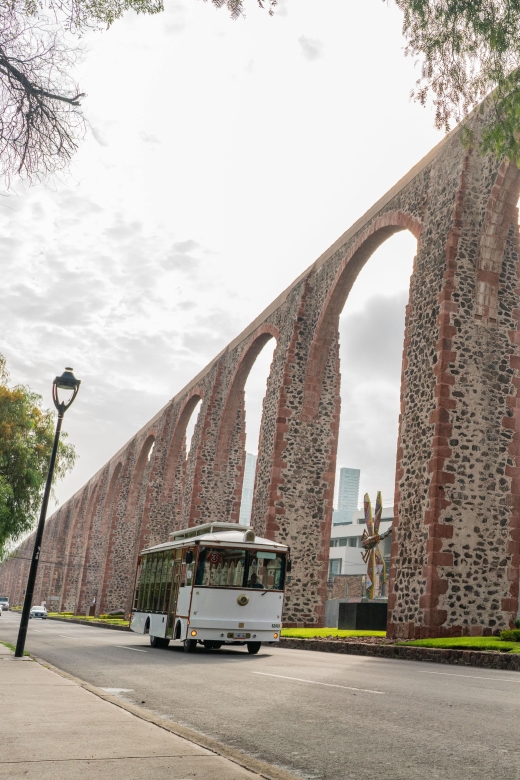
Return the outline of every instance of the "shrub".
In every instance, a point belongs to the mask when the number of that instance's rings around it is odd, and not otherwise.
[[[516,618],[514,622],[514,625],[516,629],[520,629],[520,616]]]
[[[120,616],[124,616],[125,613],[124,610],[119,610],[117,611],[113,611],[109,613],[109,616],[112,617]]]
[[[520,642],[520,629],[516,628],[511,630],[505,630],[500,632],[500,636],[501,640],[506,641]]]

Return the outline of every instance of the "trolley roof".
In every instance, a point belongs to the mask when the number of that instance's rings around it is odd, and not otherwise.
[[[222,531],[240,531],[244,532],[251,530],[250,526],[240,525],[235,523],[225,522],[212,522],[196,526],[185,529],[172,532],[170,535],[176,541],[181,539],[185,539],[204,534]]]
[[[141,554],[182,547],[194,544],[202,544],[206,546],[238,546],[246,548],[278,550],[282,552],[289,550],[288,546],[257,536],[252,537],[252,529],[248,526],[242,526],[235,523],[210,523],[171,533],[173,538],[168,542],[141,550]]]

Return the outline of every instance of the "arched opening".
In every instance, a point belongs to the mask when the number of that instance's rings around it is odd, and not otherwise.
[[[190,416],[186,429],[185,437],[186,445],[185,447],[186,451],[186,459],[187,459],[191,450],[192,441],[201,407],[202,399],[200,396],[194,396],[195,401],[196,401]]]
[[[92,501],[87,510],[88,536],[87,549],[78,601],[80,611],[85,612],[95,601],[100,602],[100,590],[104,584],[100,580],[100,576],[105,570],[105,566],[109,545],[113,516],[117,501],[119,480],[123,463],[118,462],[113,470],[104,502],[101,511],[97,514],[97,501]],[[99,491],[96,499],[99,499]]]
[[[175,422],[166,459],[162,493],[161,505],[166,511],[159,522],[161,527],[159,533],[166,540],[171,532],[179,529],[182,521],[185,495],[186,473],[189,455],[191,451],[194,434],[202,407],[203,392],[201,388],[194,388],[191,395],[185,402]]]
[[[362,578],[367,573],[361,555],[361,537],[365,528],[362,507],[363,495],[368,492],[374,504],[378,490],[382,492],[383,506],[381,531],[389,529],[393,519],[399,423],[405,318],[414,259],[417,252],[417,237],[408,231],[400,231],[378,246],[349,289],[343,306],[338,315],[340,384],[340,413],[339,417],[335,483],[328,576],[329,580],[339,574],[358,577],[362,591]],[[376,595],[386,596],[386,580],[390,565],[391,536],[381,546],[386,568],[377,574]]]
[[[67,557],[67,561],[61,605],[61,609],[78,612],[79,606],[79,595],[87,551],[87,542],[93,510],[98,493],[98,482],[93,485],[88,485],[88,489],[83,490],[74,525],[73,536]]]
[[[269,325],[265,325],[252,335],[249,343],[244,349],[229,386],[220,424],[215,461],[215,471],[219,476],[222,490],[219,514],[228,521],[239,522],[243,493],[244,470],[247,463],[245,446],[249,445],[253,451],[249,460],[249,482],[254,484],[255,459],[258,453],[258,444],[266,386],[278,333],[277,329]],[[248,419],[246,426],[246,384],[261,353],[265,353],[255,372],[249,389],[251,416],[251,426]],[[250,493],[246,500],[243,517],[245,521],[247,513],[246,506],[252,498],[254,488],[249,487]],[[252,429],[248,438],[247,428]]]
[[[337,343],[339,318],[355,281],[367,261],[380,246],[391,236],[408,228],[418,240],[422,226],[412,217],[399,212],[387,212],[368,227],[350,248],[339,267],[334,281],[327,296],[317,323],[309,357],[302,413],[302,420],[317,419],[323,390],[326,366],[330,359],[331,349]]]
[[[239,514],[239,523],[243,525],[250,525],[253,500],[261,423],[263,412],[263,404],[266,393],[267,383],[271,368],[276,342],[274,338],[270,338],[263,346],[252,367],[246,380],[244,388],[245,423],[245,457],[241,498]]]
[[[153,467],[153,458],[149,462],[149,456],[155,441],[155,433],[150,433],[142,444],[130,477],[124,513],[119,514],[115,505],[111,517],[111,528],[103,581],[103,590],[96,608],[107,612],[118,609],[127,609],[131,598],[129,594],[132,587],[132,576],[138,552],[143,543],[141,523],[144,500],[143,483],[144,474]],[[120,552],[125,538],[127,545],[123,556]],[[128,546],[128,540],[135,540],[133,545]]]

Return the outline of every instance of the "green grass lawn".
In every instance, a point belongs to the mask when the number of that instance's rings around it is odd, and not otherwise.
[[[385,637],[387,632],[383,631],[342,630],[331,628],[323,628],[319,629],[309,628],[296,628],[292,629],[282,629],[281,634],[282,637],[300,638],[330,637],[352,637],[375,636]]]
[[[507,652],[520,653],[520,642],[515,642],[503,641],[498,637],[458,637],[456,638],[447,638],[416,640],[396,643],[400,645],[449,649],[456,649],[495,650],[503,652]]]
[[[1,644],[8,648],[14,653],[16,649],[14,645],[10,643],[5,641],[1,641],[0,644]],[[30,652],[24,651],[24,656],[30,656]]]
[[[114,617],[108,618],[103,618],[91,616],[77,615],[72,615],[52,612],[48,612],[48,617],[58,617],[64,620],[80,620],[86,622],[101,622],[108,625],[129,626],[129,621],[119,618]]]

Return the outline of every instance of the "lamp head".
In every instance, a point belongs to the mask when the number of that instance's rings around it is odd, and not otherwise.
[[[53,401],[61,417],[73,402],[78,392],[81,381],[75,378],[72,367],[66,367],[66,368],[62,375],[54,379],[53,386]],[[58,394],[58,389],[72,392],[67,401],[60,401]]]
[[[66,389],[73,390],[80,386],[81,381],[75,378],[71,367],[66,367],[64,373],[59,377],[55,378],[54,382],[58,388],[62,389]]]

